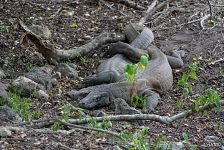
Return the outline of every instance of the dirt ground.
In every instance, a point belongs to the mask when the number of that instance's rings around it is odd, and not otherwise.
[[[5,64],[6,60],[10,60],[12,67],[8,72],[8,76],[2,82],[7,83],[26,72],[32,67],[38,66],[42,66],[47,63],[42,56],[38,53],[36,48],[32,44],[26,47],[20,44],[20,39],[24,32],[18,23],[18,18],[29,24],[43,24],[49,27],[52,34],[52,40],[56,47],[67,49],[80,46],[86,43],[104,31],[115,32],[122,32],[124,27],[131,22],[137,22],[143,14],[143,11],[133,9],[124,5],[111,2],[107,2],[108,6],[96,1],[82,0],[76,0],[72,2],[56,2],[57,0],[48,1],[40,0],[0,0],[0,69]],[[162,96],[162,100],[156,109],[155,114],[170,116],[188,108],[191,104],[191,100],[202,94],[205,89],[210,88],[217,90],[224,99],[224,61],[216,61],[224,58],[224,43],[223,26],[224,8],[213,6],[213,10],[215,25],[209,25],[206,20],[202,25],[200,19],[204,16],[209,14],[209,6],[206,1],[200,0],[184,0],[174,2],[155,13],[145,24],[153,30],[155,37],[154,43],[166,53],[171,50],[176,49],[184,50],[188,53],[184,59],[185,66],[179,70],[173,70],[174,74],[174,85],[172,90]],[[112,149],[112,146],[108,144],[98,144],[105,139],[100,135],[87,131],[80,131],[78,130],[67,135],[65,134],[53,133],[49,134],[32,132],[18,133],[14,133],[11,138],[0,138],[0,149],[66,149],[70,148],[79,149]],[[150,132],[147,137],[150,141],[159,135],[164,135],[171,141],[182,141],[182,132],[188,132],[190,141],[194,144],[198,145],[200,149],[221,149],[221,145],[210,147],[204,143],[204,139],[207,135],[219,137],[220,142],[224,144],[224,113],[211,112],[204,116],[193,116],[175,123],[169,126],[157,122],[147,121],[144,126],[150,127]],[[200,79],[194,81],[192,95],[184,101],[183,106],[181,110],[176,107],[176,101],[181,98],[181,88],[176,84],[182,73],[188,71],[187,66],[196,60],[198,63],[197,73]],[[85,58],[86,62],[82,63],[77,60],[72,60],[77,66],[80,79],[94,73],[101,60],[111,57],[104,54],[110,46],[110,43],[90,53]],[[59,114],[59,101],[65,100],[69,100],[69,97],[53,95],[48,101],[33,100],[35,104],[34,109],[39,107],[43,114],[43,118],[53,117]],[[65,83],[64,92],[74,88],[80,88],[79,81],[64,78],[59,83]],[[123,129],[128,131],[132,131],[140,127],[134,123],[129,127],[124,129],[121,123],[113,123],[112,130],[119,132]],[[135,0],[140,6],[146,7],[152,2],[149,0],[139,2]],[[59,142],[63,145],[55,146],[54,142]],[[112,111],[107,109],[101,109],[107,113]],[[89,115],[94,114],[94,111],[88,111]],[[224,5],[222,1],[219,5]],[[65,144],[67,148],[63,147]]]

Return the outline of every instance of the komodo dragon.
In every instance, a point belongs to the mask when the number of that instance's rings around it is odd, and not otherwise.
[[[110,52],[115,54],[114,56],[104,61],[98,66],[96,74],[86,77],[83,82],[85,86],[90,86],[97,85],[105,83],[110,83],[125,79],[124,78],[124,68],[130,61],[135,62],[139,61],[140,58],[143,53],[145,53],[144,50],[145,49],[150,45],[154,38],[153,34],[151,30],[145,27],[141,33],[138,32],[135,28],[133,24],[131,24],[126,27],[125,32],[126,35],[128,40],[131,41],[131,46],[139,49],[133,49],[128,52],[125,56],[122,53],[127,51],[132,48],[129,45],[122,42],[117,42],[110,50]],[[167,56],[171,68],[179,68],[183,66],[183,62],[180,55],[182,55],[175,52],[176,51],[172,52],[172,56]]]
[[[144,71],[140,70],[136,76],[136,85],[135,85],[138,95],[143,96],[146,100],[146,105],[149,110],[153,110],[157,105],[160,98],[159,94],[161,94],[167,91],[171,88],[173,83],[173,79],[172,70],[168,62],[166,55],[160,50],[154,46],[150,45],[147,49],[148,54],[150,55],[150,59],[149,63]],[[71,91],[67,93],[71,98],[75,100],[80,99],[79,105],[80,107],[88,109],[110,105],[113,99],[121,98],[127,101],[132,97],[131,92],[132,84],[126,81],[118,82],[107,84],[103,84],[84,88],[78,91]],[[124,55],[132,53],[129,51],[138,51],[138,49],[133,47],[129,45],[129,48],[118,49],[118,51],[121,50]]]

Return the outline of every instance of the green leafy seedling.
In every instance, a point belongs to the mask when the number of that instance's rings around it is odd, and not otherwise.
[[[125,73],[125,77],[128,82],[132,83],[132,86],[130,90],[131,90],[132,97],[131,98],[131,104],[135,106],[133,107],[139,107],[143,108],[144,107],[146,102],[145,101],[145,100],[137,95],[136,90],[137,92],[135,85],[135,81],[136,83],[135,77],[139,71],[139,69],[142,69],[144,71],[146,67],[147,66],[149,61],[148,60],[148,56],[149,58],[148,54],[143,54],[140,59],[140,61],[136,64],[134,64],[130,63],[126,65],[124,69]]]

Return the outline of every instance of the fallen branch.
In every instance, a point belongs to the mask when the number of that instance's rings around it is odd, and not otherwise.
[[[189,116],[194,114],[195,112],[191,110],[186,110],[186,111],[179,113],[171,117],[166,116],[162,116],[153,114],[144,114],[126,115],[109,116],[99,117],[92,117],[81,119],[69,119],[69,121],[68,122],[72,124],[85,124],[89,122],[89,121],[93,119],[97,121],[97,122],[101,122],[105,120],[112,121],[125,121],[142,120],[150,120],[158,122],[165,124],[170,124],[175,121],[179,120],[179,119],[188,117]],[[211,103],[204,106],[199,107],[199,111],[210,110],[213,108],[217,107],[215,103]],[[224,106],[224,100],[222,100],[221,103],[222,106]]]
[[[224,61],[224,58],[221,58],[219,59],[211,62],[207,65],[215,65],[217,63]]]
[[[159,0],[154,0],[151,5],[150,5],[145,13],[144,17],[141,18],[138,24],[138,25],[142,26],[144,24],[151,14],[150,12],[151,12],[156,5],[156,4],[158,1]]]
[[[66,122],[62,121],[59,120],[59,122],[63,124],[63,125],[70,126],[70,127],[82,129],[86,130],[90,130],[104,133],[111,135],[118,138],[121,138],[119,134],[118,133],[107,130],[105,130],[97,128],[88,127],[84,126],[76,125]]]
[[[156,6],[155,6],[157,2],[157,0],[154,0],[150,6],[148,8],[146,12],[144,17],[141,18],[138,24],[141,25],[143,25],[149,18],[151,16],[157,11],[161,9],[168,4],[173,1],[175,0],[170,0],[164,1],[160,3]]]
[[[71,59],[75,57],[78,54],[84,55],[93,50],[96,49],[101,46],[108,43],[113,43],[119,41],[123,41],[125,40],[125,36],[124,34],[116,33],[110,33],[106,32],[102,33],[94,39],[88,43],[77,48],[67,49],[69,50],[60,49],[56,49],[53,47],[55,46],[50,43],[48,39],[44,39],[47,30],[46,27],[41,28],[40,26],[36,26],[34,25],[29,27],[27,26],[20,19],[20,24],[26,32],[25,36],[23,36],[22,41],[22,43],[27,43],[27,39],[28,39],[33,43],[34,43],[38,50],[38,52],[42,54],[48,61],[52,63],[56,63],[63,59]],[[34,31],[38,30],[38,33]],[[47,36],[49,38],[48,33]],[[38,28],[38,29],[35,28],[39,27]]]
[[[145,8],[130,0],[106,0],[112,2],[116,2],[127,6],[128,7],[129,7],[140,10],[145,10]]]

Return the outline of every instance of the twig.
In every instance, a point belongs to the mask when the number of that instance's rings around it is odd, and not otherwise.
[[[210,14],[206,15],[205,16],[201,18],[200,24],[202,29],[205,29],[204,24],[205,20],[209,18],[210,16]]]
[[[116,2],[127,6],[128,7],[129,7],[140,10],[145,10],[145,8],[130,0],[108,0],[106,1]]]
[[[144,24],[149,17],[150,15],[150,13],[153,9],[158,1],[159,0],[154,0],[150,6],[148,8],[144,17],[141,18],[138,24],[141,26]]]
[[[145,21],[143,21],[142,17],[139,22],[139,24],[143,24],[146,22],[143,22],[146,21],[147,21],[150,16],[152,16],[152,14],[153,14],[157,11],[164,7],[165,6],[169,3],[175,0],[170,0],[164,1],[160,3],[155,7],[151,10],[149,8],[153,6],[153,3],[157,0],[153,0],[155,1],[149,6],[147,11],[149,12],[147,13],[146,14],[143,18],[146,18],[143,20]],[[141,23],[140,22],[141,20]]]
[[[212,8],[211,4],[209,0],[207,0],[209,6],[210,14],[210,19],[211,21],[213,17]]]
[[[193,20],[186,23],[180,24],[179,23],[178,27],[185,25],[186,25],[197,22],[201,21],[201,17],[200,19]]]
[[[117,11],[122,15],[126,16],[128,16],[119,10],[116,10],[114,9],[103,0],[98,0],[110,9],[110,10]]]
[[[224,61],[224,58],[221,58],[219,59],[209,63],[208,65],[215,65],[217,63]]]
[[[150,120],[155,121],[166,124],[170,124],[173,122],[182,118],[184,118],[194,114],[195,113],[191,110],[187,110],[170,117],[166,116],[162,116],[153,114],[144,114],[126,115],[109,116],[99,117],[95,117],[93,118],[98,122],[102,122],[103,120],[114,121],[125,121],[142,120]],[[91,119],[93,119],[91,116],[90,118],[78,119],[71,119],[67,122],[74,124],[84,124],[88,123]],[[199,107],[199,111],[208,110],[216,107],[216,104],[212,103],[204,106]],[[221,105],[224,105],[224,100],[222,100],[221,103]]]
[[[88,127],[77,125],[76,125],[66,122],[60,120],[58,121],[64,125],[69,126],[70,126],[70,127],[82,129],[95,131],[100,132],[101,132],[112,135],[113,136],[119,138],[121,138],[119,134],[118,133],[107,130],[100,129],[96,128]]]

